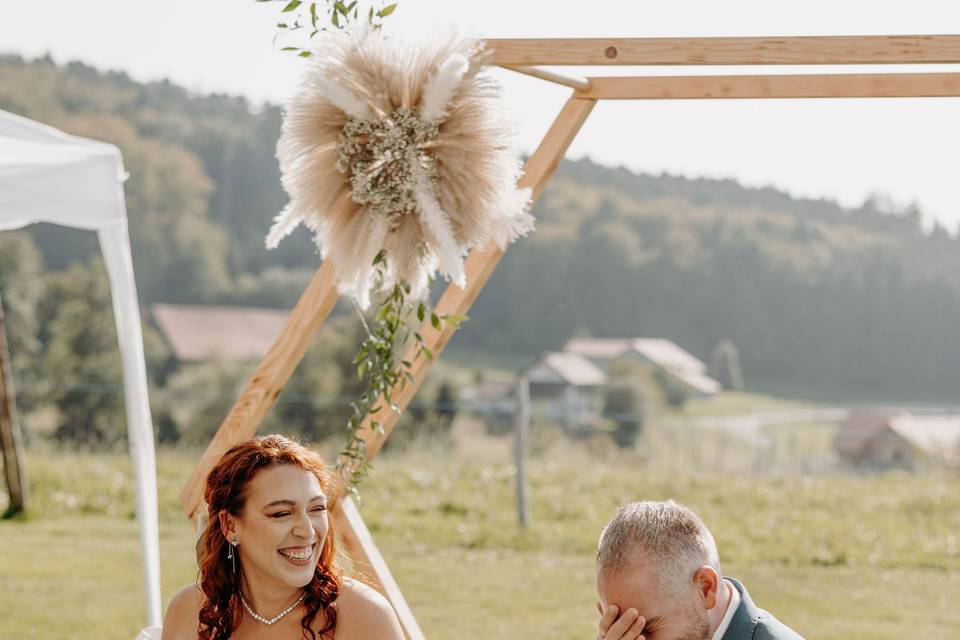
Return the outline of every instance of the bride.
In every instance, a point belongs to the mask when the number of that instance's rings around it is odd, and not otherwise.
[[[171,599],[162,628],[162,640],[294,639],[325,640],[404,640],[399,623],[387,600],[368,586],[343,576],[334,563],[335,547],[327,512],[336,493],[333,478],[319,455],[283,436],[273,435],[249,440],[228,450],[209,474],[204,493],[210,519],[198,542],[199,583],[186,586]],[[139,638],[155,638],[160,629],[146,630]]]

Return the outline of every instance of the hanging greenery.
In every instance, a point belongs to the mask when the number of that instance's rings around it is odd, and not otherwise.
[[[526,212],[531,194],[516,187],[520,169],[510,144],[513,131],[501,117],[498,86],[482,73],[488,59],[479,42],[453,35],[416,47],[385,36],[379,29],[366,27],[351,32],[317,29],[310,36],[318,35],[300,91],[286,106],[278,151],[284,187],[291,201],[275,219],[265,242],[271,249],[302,223],[312,231],[322,258],[334,261],[338,290],[355,301],[368,334],[354,362],[365,389],[354,403],[339,469],[349,489],[365,478],[370,465],[360,431],[369,416],[372,429],[383,431],[374,414],[385,407],[401,412],[394,399],[405,384],[414,382],[411,362],[399,359],[397,353],[414,343],[416,358],[433,356],[420,333],[411,326],[428,318],[435,329],[456,328],[466,317],[438,315],[428,307],[427,295],[435,273],[461,287],[467,286],[464,260],[468,252],[495,242],[502,248],[532,230],[533,218]],[[368,16],[382,18],[393,11],[394,4]],[[376,310],[369,322],[363,314],[374,300]],[[354,3],[342,8],[357,17]],[[343,13],[333,2],[334,15]]]
[[[359,499],[356,487],[366,478],[370,468],[365,441],[359,432],[368,415],[379,413],[378,402],[382,397],[383,405],[400,414],[400,408],[394,401],[395,394],[403,390],[405,384],[416,382],[412,373],[413,361],[399,360],[397,354],[412,342],[417,347],[415,357],[433,361],[433,354],[420,333],[411,327],[410,320],[414,315],[421,324],[429,315],[433,327],[439,330],[445,325],[457,329],[467,316],[439,315],[430,310],[426,302],[412,299],[410,285],[396,282],[383,298],[373,319],[368,321],[360,314],[367,336],[353,362],[357,367],[357,374],[365,383],[365,389],[357,399],[351,402],[352,415],[347,426],[348,440],[341,452],[338,467],[348,490]],[[381,283],[385,275],[386,253],[382,251],[375,257],[374,266],[377,279]],[[373,416],[370,427],[379,434],[385,435],[380,422]]]
[[[331,29],[341,30],[358,23],[363,9],[358,1],[344,2],[340,0],[307,1],[299,0],[254,0],[259,3],[274,2],[282,3],[280,22],[276,23],[277,33],[273,43],[283,42],[281,50],[292,52],[302,57],[309,57],[314,54],[309,43],[316,35]],[[398,3],[371,2],[366,8],[365,14],[367,22],[372,28],[381,28],[384,19],[397,9]],[[297,44],[289,44],[293,39]]]

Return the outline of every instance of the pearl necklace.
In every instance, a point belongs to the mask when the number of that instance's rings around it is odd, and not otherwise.
[[[268,619],[256,613],[247,602],[241,593],[240,595],[241,601],[247,612],[256,620],[266,625],[272,625],[292,611],[306,596],[305,590],[294,603],[274,617],[270,619]]]

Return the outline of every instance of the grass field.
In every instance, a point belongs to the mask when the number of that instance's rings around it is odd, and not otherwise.
[[[912,638],[954,640],[960,636],[960,552],[960,477],[898,474],[869,477],[726,477],[648,472],[630,456],[610,455],[595,459],[576,447],[559,447],[530,462],[531,527],[523,532],[516,527],[513,501],[514,471],[504,455],[506,446],[463,454],[394,453],[379,461],[364,494],[363,514],[427,636],[432,639],[543,638],[566,640],[592,638],[595,624],[592,555],[598,531],[619,504],[632,499],[673,497],[697,510],[716,534],[726,573],[742,578],[756,601],[811,639]],[[144,621],[136,520],[132,516],[130,465],[125,455],[30,451],[28,466],[33,492],[32,515],[22,520],[0,521],[0,639],[131,639]],[[192,530],[180,513],[177,495],[199,454],[191,451],[162,451],[159,460],[163,598],[195,578]]]

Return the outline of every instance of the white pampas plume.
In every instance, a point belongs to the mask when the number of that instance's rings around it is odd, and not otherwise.
[[[418,179],[414,191],[418,206],[421,221],[436,241],[436,251],[440,270],[453,282],[461,288],[465,288],[466,280],[463,259],[463,251],[457,243],[452,230],[448,215],[441,207],[423,179]]]
[[[374,296],[400,282],[411,287],[411,300],[427,295],[429,278],[438,271],[461,287],[466,283],[464,258],[469,251],[496,241],[503,247],[530,230],[534,222],[526,210],[529,192],[516,189],[519,170],[510,142],[515,132],[503,119],[498,87],[491,77],[481,73],[492,58],[477,41],[454,34],[414,48],[374,30],[351,34],[339,32],[327,34],[298,93],[286,106],[277,154],[290,204],[275,221],[266,242],[272,247],[300,223],[311,230],[322,257],[336,264],[337,287],[364,307],[375,301]],[[402,132],[408,145],[413,144],[420,154],[399,185],[381,184],[372,200],[368,183],[354,184],[354,175],[372,168],[365,158],[380,157],[385,153],[387,130],[394,115],[432,125]],[[351,120],[364,122],[375,135],[358,136],[345,129]],[[380,249],[385,251],[382,283],[371,263]],[[342,135],[349,135],[356,145],[337,145]],[[397,110],[415,105],[414,113]]]
[[[317,76],[313,80],[316,87],[323,96],[349,116],[363,120],[369,119],[371,116],[370,108],[363,102],[357,98],[349,91],[335,82],[322,76]]]
[[[301,224],[303,219],[299,212],[296,212],[292,206],[288,204],[274,219],[265,242],[267,250],[276,248],[281,240],[287,236]]]
[[[363,311],[370,306],[372,289],[374,284],[374,268],[373,261],[382,246],[388,227],[385,219],[377,217],[370,220],[366,230],[366,243],[352,246],[321,247],[321,253],[334,261],[340,281],[337,289],[342,293],[351,296]]]
[[[432,122],[437,121],[444,117],[454,93],[469,67],[469,61],[462,55],[458,53],[452,55],[442,64],[438,68],[436,74],[432,76],[425,87],[421,103],[420,118],[426,122]]]

